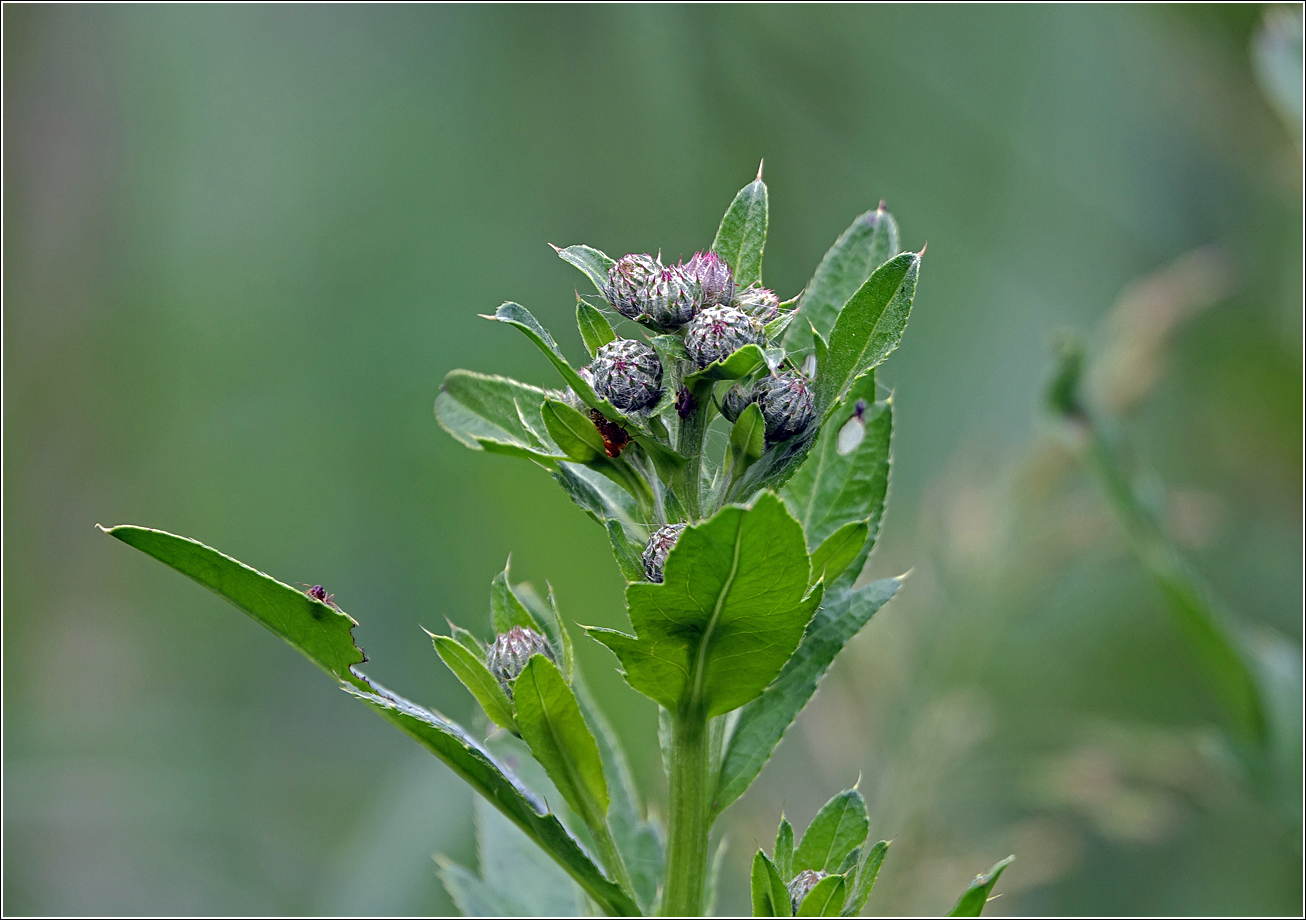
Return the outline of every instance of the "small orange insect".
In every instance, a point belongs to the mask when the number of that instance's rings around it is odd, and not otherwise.
[[[622,427],[610,421],[598,409],[591,409],[589,413],[591,419],[603,440],[605,452],[609,458],[617,458],[626,447],[631,443],[631,439],[627,431]]]

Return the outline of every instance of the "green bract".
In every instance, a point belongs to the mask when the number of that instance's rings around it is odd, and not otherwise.
[[[445,762],[490,804],[478,807],[481,874],[441,859],[439,871],[456,902],[468,913],[571,912],[697,914],[709,907],[722,849],[710,860],[712,823],[755,779],[839,652],[903,584],[897,577],[856,585],[879,531],[888,484],[893,402],[876,384],[874,369],[898,345],[911,308],[922,254],[897,252],[898,228],[883,207],[859,217],[831,248],[801,297],[783,302],[761,279],[769,196],[760,174],[735,197],[708,249],[673,267],[641,253],[615,260],[583,244],[556,250],[587,277],[596,293],[578,294],[575,313],[584,360],[574,365],[548,330],[523,306],[506,302],[486,318],[520,330],[559,376],[547,388],[471,371],[450,371],[434,403],[437,420],[457,441],[475,450],[521,458],[546,469],[576,505],[603,527],[623,577],[630,629],[584,628],[617,656],[628,683],[660,707],[669,790],[664,830],[637,791],[617,737],[587,688],[554,597],[512,582],[507,568],[492,580],[489,623],[449,623],[449,635],[431,635],[436,652],[481,707],[487,739],[376,685],[356,669],[366,660],[350,635],[355,624],[320,587],[307,595],[200,544],[159,531],[127,526],[107,531],[212,589],[299,650],[339,684]],[[782,819],[772,859],[759,850],[752,864],[752,903],[757,916],[847,916],[863,909],[888,845],[868,846],[866,805],[855,788],[834,796],[799,839]],[[978,913],[1005,861],[961,896],[956,913]],[[562,871],[537,861],[491,805]]]

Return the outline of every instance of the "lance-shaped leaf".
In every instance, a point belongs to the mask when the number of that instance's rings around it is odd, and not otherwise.
[[[782,814],[773,851],[775,864],[783,879],[787,881],[793,878],[794,831],[792,825]]]
[[[816,392],[818,411],[827,414],[839,401],[850,384],[868,370],[877,366],[897,347],[908,319],[915,290],[921,257],[919,253],[902,253],[879,267],[853,296],[840,313],[829,338],[828,353],[818,354]]]
[[[509,632],[516,625],[543,635],[545,630],[542,625],[516,595],[510,584],[510,570],[511,558],[508,558],[503,571],[496,575],[492,582],[490,608],[492,625],[496,633],[501,634]]]
[[[521,735],[568,804],[591,826],[603,823],[609,804],[609,794],[597,743],[582,715],[575,695],[554,662],[542,655],[533,655],[513,684],[513,696]]]
[[[881,866],[887,853],[889,841],[880,841],[865,853],[858,870],[855,883],[843,909],[843,916],[859,916],[872,891]]]
[[[902,579],[891,578],[878,581],[853,591],[843,591],[824,604],[814,617],[798,649],[788,661],[774,683],[742,710],[724,756],[717,794],[713,800],[715,813],[719,814],[744,792],[760,772],[790,725],[814,693],[821,678],[841,649],[895,593]]]
[[[897,224],[881,203],[881,207],[858,216],[828,250],[802,295],[798,311],[800,322],[792,326],[787,338],[787,344],[791,350],[804,350],[811,346],[811,328],[824,337],[828,337],[842,308],[877,268],[899,251],[899,236]]]
[[[447,375],[435,402],[435,414],[440,426],[461,443],[473,449],[524,457],[551,469],[556,468],[556,461],[565,458],[549,438],[541,416],[542,405],[548,397],[544,390],[502,377],[455,369]]]
[[[869,534],[868,521],[853,521],[841,527],[823,541],[812,553],[812,581],[821,580],[828,584],[839,578],[862,551],[867,542]]]
[[[604,460],[606,456],[603,439],[591,419],[566,403],[548,399],[543,403],[541,411],[542,419],[551,439],[572,462],[593,463]]]
[[[786,885],[773,862],[759,849],[755,855],[752,866],[750,881],[753,917],[792,917],[792,904]]]
[[[753,462],[760,458],[764,450],[765,438],[765,423],[759,406],[755,402],[749,404],[740,414],[732,429],[729,444],[729,449],[733,463],[739,465]]]
[[[553,248],[562,259],[582,271],[592,282],[598,291],[602,293],[607,282],[609,271],[614,263],[612,259],[602,252],[585,245],[573,245],[563,249]]]
[[[711,363],[706,367],[685,376],[685,383],[691,387],[702,382],[742,379],[767,364],[765,352],[758,345],[748,344],[734,351],[723,360]]]
[[[429,633],[439,656],[479,703],[486,714],[495,724],[511,732],[518,733],[517,723],[513,715],[512,705],[499,682],[485,665],[483,657],[475,655],[454,638]]]
[[[762,182],[760,165],[758,175],[754,181],[739,191],[723,218],[711,249],[730,266],[738,291],[761,282],[761,263],[767,233],[768,213],[768,198],[766,185]]]
[[[846,894],[846,881],[843,876],[831,875],[819,881],[807,894],[799,906],[796,916],[806,917],[839,916],[843,908]]]
[[[889,482],[892,426],[892,400],[875,401],[876,385],[873,372],[858,379],[823,427],[815,447],[781,492],[792,513],[802,522],[809,547],[817,548],[841,528],[858,521],[867,523],[867,537],[845,564],[849,584],[857,577],[878,536]]]
[[[628,683],[673,712],[685,707],[712,717],[732,710],[757,697],[778,673],[799,642],[820,598],[820,587],[807,594],[810,567],[800,527],[773,493],[762,493],[751,506],[726,506],[705,522],[686,528],[668,557],[662,584],[643,582],[627,586],[626,596],[635,638],[607,629],[589,628],[590,635],[612,648],[623,664]]]
[[[151,529],[125,525],[107,529],[107,533],[155,558],[217,593],[300,651],[308,659],[338,680],[341,686],[432,752],[540,845],[610,915],[635,915],[638,906],[618,885],[608,880],[556,817],[462,727],[375,684],[352,669],[366,660],[349,635],[355,621],[337,608],[308,598],[301,592],[196,541]]]
[[[577,303],[577,325],[587,350],[592,358],[599,348],[615,340],[616,336],[608,320],[603,313],[578,296]]]
[[[1004,870],[1015,859],[1013,854],[998,862],[987,872],[976,876],[962,895],[948,916],[957,917],[977,917],[981,915],[993,887]]]
[[[866,840],[869,824],[864,798],[857,789],[840,792],[825,804],[810,824],[794,854],[793,870],[796,874],[806,870],[822,871],[832,873],[839,871],[845,858]]]

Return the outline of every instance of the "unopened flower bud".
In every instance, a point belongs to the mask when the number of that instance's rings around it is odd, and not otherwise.
[[[685,267],[677,265],[662,269],[644,288],[639,301],[642,313],[652,322],[663,327],[679,327],[690,321],[702,305],[703,291],[699,282]]]
[[[823,879],[828,877],[828,873],[818,870],[812,870],[808,869],[801,872],[788,884],[787,889],[791,899],[793,913],[797,915],[800,905],[809,892]]]
[[[652,348],[631,339],[618,339],[599,348],[590,367],[595,392],[621,411],[637,411],[651,407],[660,397],[663,372],[661,362]]]
[[[773,442],[786,440],[808,427],[815,417],[813,392],[806,379],[799,374],[785,373],[778,376],[764,378],[757,387],[757,401],[765,422],[767,439]]]
[[[735,300],[734,305],[755,317],[761,324],[766,324],[777,318],[780,313],[780,299],[774,292],[769,289],[753,286],[739,293]]]
[[[740,381],[730,388],[721,399],[721,411],[723,416],[732,423],[736,422],[742,413],[755,399],[755,394],[753,386]]]
[[[689,325],[684,340],[685,348],[701,368],[723,359],[747,344],[763,344],[764,336],[761,324],[741,310],[733,307],[718,306],[702,309]]]
[[[662,583],[665,563],[669,554],[687,525],[682,523],[663,526],[657,529],[651,536],[641,558],[646,575],[651,582]]]
[[[532,656],[538,654],[543,655],[556,663],[556,658],[546,639],[534,630],[520,626],[514,626],[506,633],[498,634],[487,654],[486,666],[497,679],[507,695],[512,698],[512,683],[521,673]]]
[[[572,407],[583,412],[586,411],[586,406],[579,395],[569,386],[558,394],[562,400]],[[593,389],[594,385],[593,375],[589,367],[585,366],[577,369],[577,375]]]
[[[604,294],[609,303],[623,315],[634,320],[643,315],[642,297],[650,284],[663,269],[659,260],[647,254],[628,254],[615,262],[609,270],[607,283],[604,288]]]
[[[730,305],[735,293],[735,285],[732,273],[728,264],[711,251],[697,253],[683,266],[700,283],[703,293],[703,306]]]

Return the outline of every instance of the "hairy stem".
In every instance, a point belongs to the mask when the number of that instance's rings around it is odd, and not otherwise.
[[[710,418],[713,383],[705,382],[697,385],[690,391],[696,407],[681,423],[676,450],[688,459],[677,475],[677,492],[681,497],[686,510],[692,519],[697,520],[702,516],[701,489],[701,463],[705,436]]]
[[[702,914],[708,855],[708,841],[711,822],[710,807],[710,761],[708,720],[701,710],[676,712],[672,716],[671,741],[669,839],[662,901],[659,912],[665,916],[698,916]]]

